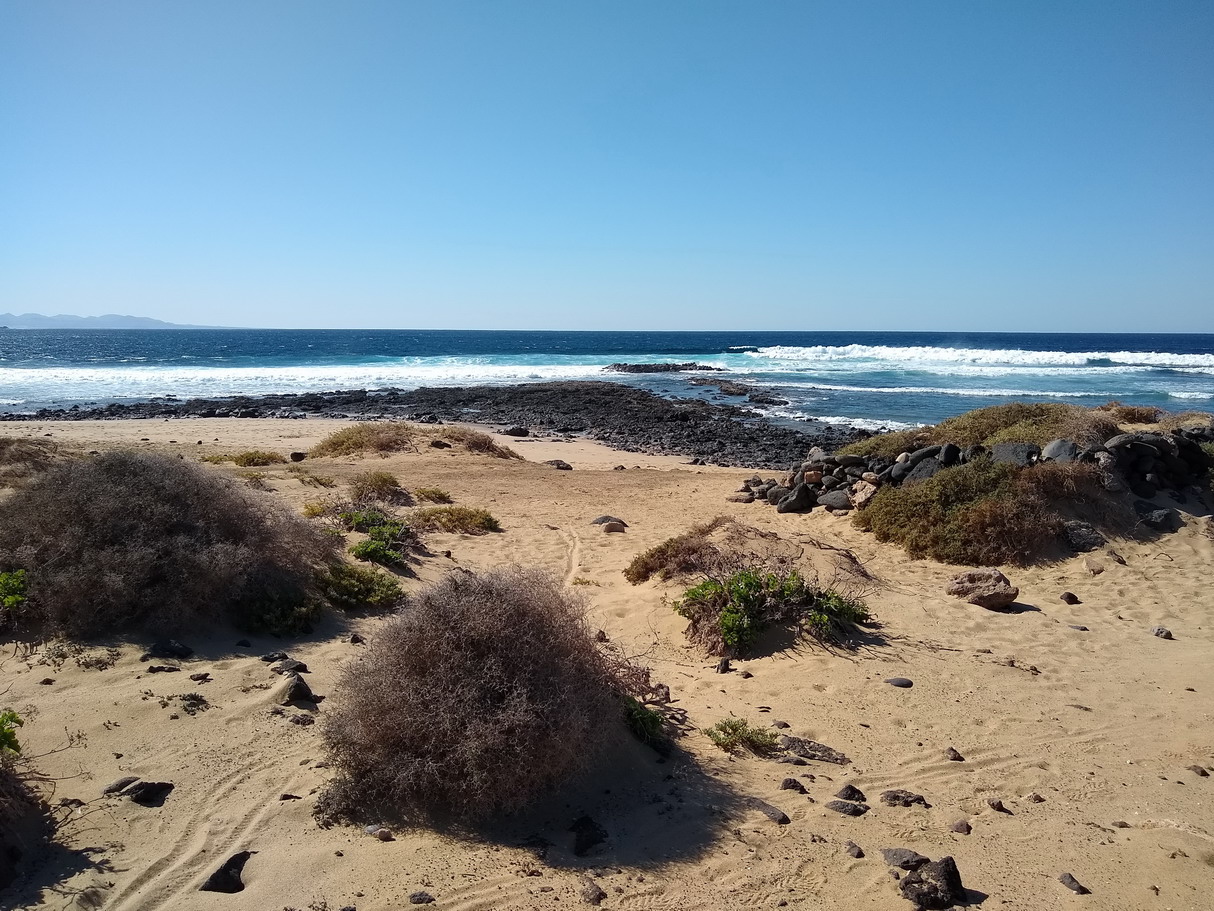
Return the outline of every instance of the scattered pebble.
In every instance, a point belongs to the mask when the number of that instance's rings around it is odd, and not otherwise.
[[[1090,890],[1077,881],[1070,872],[1065,872],[1058,877],[1060,882],[1069,889],[1077,894],[1090,894]]]
[[[900,688],[910,688],[914,685],[912,680],[902,677],[893,677],[885,680],[884,682],[890,685]]]
[[[972,830],[971,824],[964,818],[953,823],[950,827],[950,831],[960,834],[967,835],[971,834]]]
[[[1074,630],[1086,632],[1090,630],[1086,625],[1069,625],[1069,629],[1070,628]]]
[[[1025,796],[1025,799],[1033,803],[1041,803],[1045,802],[1045,798],[1037,792],[1032,792]]]
[[[825,807],[846,816],[858,817],[867,813],[870,808],[867,804],[862,803],[858,803],[842,800],[833,800],[825,804]]]
[[[929,858],[910,849],[904,848],[883,848],[881,853],[887,865],[909,871],[916,869],[924,864],[929,862]]]
[[[39,681],[39,685],[53,685],[56,679],[47,677]]]
[[[786,825],[790,823],[790,818],[782,811],[771,804],[756,797],[750,797],[745,801],[748,806],[762,813],[774,822],[780,825]]]
[[[803,784],[795,778],[784,778],[780,786],[780,790],[792,790],[798,793],[805,794],[806,790]]]
[[[419,890],[412,893],[408,896],[408,901],[412,904],[416,905],[429,904],[435,902],[435,898],[428,892]]]
[[[1171,640],[1174,638],[1172,632],[1164,626],[1156,626],[1151,629],[1152,636],[1167,640]]]
[[[580,879],[581,887],[579,893],[583,901],[592,905],[597,906],[607,897],[607,893],[592,879],[588,876],[583,875]]]
[[[908,807],[917,804],[927,808],[931,806],[922,795],[917,794],[901,789],[893,789],[882,792],[879,799],[888,806]]]
[[[1082,603],[1080,599],[1073,593],[1069,591],[1063,591],[1060,596],[1060,600],[1069,605],[1077,605]]]
[[[963,756],[954,748],[950,746],[950,747],[946,749],[944,755],[949,761],[960,762],[964,762],[965,760]]]
[[[1010,811],[1006,808],[1001,799],[992,797],[987,799],[988,806],[997,812],[1006,813],[1010,815]]]
[[[1206,769],[1199,765],[1194,764],[1187,767],[1187,769],[1200,777],[1209,777],[1209,773]]]
[[[852,857],[857,859],[865,857],[864,851],[855,842],[848,840],[844,846],[845,852]]]

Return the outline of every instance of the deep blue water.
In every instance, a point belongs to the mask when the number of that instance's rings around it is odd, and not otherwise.
[[[1214,410],[1214,335],[1128,334],[804,332],[572,332],[417,330],[0,330],[0,410],[26,411],[41,407],[140,400],[162,395],[205,396],[432,385],[497,384],[562,379],[609,379],[679,395],[709,395],[712,391],[686,385],[686,374],[629,376],[602,372],[611,361],[696,361],[727,369],[729,378],[751,383],[790,400],[790,406],[764,409],[780,418],[814,417],[866,426],[896,426],[936,421],[965,410],[1011,400],[1058,400],[1090,405],[1114,399],[1176,410]]]

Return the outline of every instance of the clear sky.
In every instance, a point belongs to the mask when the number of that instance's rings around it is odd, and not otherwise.
[[[0,312],[126,313],[199,324],[313,327],[1214,331],[1214,4],[1206,0],[986,0],[859,2],[664,0],[431,0],[196,0],[0,0]]]

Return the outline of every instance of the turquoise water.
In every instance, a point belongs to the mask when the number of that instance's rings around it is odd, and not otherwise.
[[[603,368],[611,362],[695,361],[728,371],[720,376],[752,384],[789,400],[789,405],[758,409],[782,419],[809,417],[866,427],[895,427],[932,422],[968,409],[1013,400],[1055,400],[1090,405],[1114,399],[1175,410],[1214,409],[1214,335],[1055,334],[1027,333],[576,332],[267,330],[0,330],[0,410],[13,411],[142,400],[169,395],[181,397],[444,385],[499,384],[568,379],[601,379],[637,385],[670,395],[713,395],[712,390],[687,385],[687,374],[629,375],[606,373]]]

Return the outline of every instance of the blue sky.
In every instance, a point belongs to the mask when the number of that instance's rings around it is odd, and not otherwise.
[[[1,0],[0,18],[0,312],[130,313],[199,324],[317,327],[1214,331],[1214,4],[1207,2],[1032,2],[673,2],[321,2],[302,0],[187,3]]]

